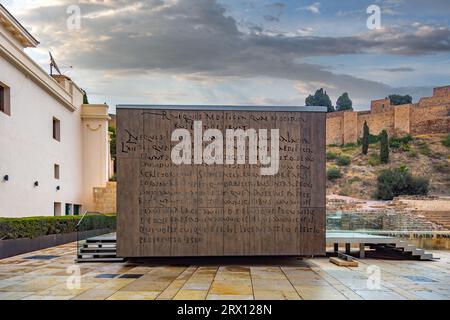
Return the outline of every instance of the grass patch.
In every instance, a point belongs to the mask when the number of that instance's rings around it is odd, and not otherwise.
[[[420,141],[416,141],[416,143],[417,149],[419,153],[425,156],[431,157],[435,157],[434,153],[433,152],[429,147],[427,143],[425,141],[419,140]]]
[[[416,150],[412,150],[408,152],[407,155],[409,158],[417,158],[418,156],[418,152]]]
[[[341,148],[343,152],[350,151],[352,151],[358,148],[358,145],[354,143],[349,143],[342,145],[342,147]]]
[[[443,141],[442,139],[442,144],[445,146],[450,148],[450,134],[448,134],[444,139]]]
[[[347,183],[351,185],[352,184],[356,182],[358,182],[362,180],[358,177],[356,176],[354,177],[353,177],[347,180]]]
[[[450,174],[450,164],[446,163],[434,163],[433,165],[433,169],[438,172],[442,174]]]
[[[371,152],[370,157],[368,160],[368,164],[371,166],[376,166],[380,165],[380,161],[379,156],[377,153],[372,153]]]

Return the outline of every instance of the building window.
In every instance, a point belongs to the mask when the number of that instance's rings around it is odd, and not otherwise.
[[[73,207],[73,214],[76,215],[80,215],[81,209],[81,205],[74,204]]]
[[[60,141],[60,120],[56,119],[58,118],[53,118],[53,138],[58,141]]]
[[[61,203],[59,202],[54,202],[54,216],[61,216]]]
[[[60,179],[60,166],[58,164],[54,164],[54,178],[56,179]]]
[[[66,203],[65,206],[65,215],[71,215],[72,213],[72,204],[68,203]]]
[[[8,87],[1,82],[0,83],[0,112],[2,112],[8,115],[10,115],[10,91],[9,87]]]

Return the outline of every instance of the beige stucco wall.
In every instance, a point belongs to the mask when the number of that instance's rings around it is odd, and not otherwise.
[[[109,119],[108,112],[108,105],[103,104],[97,105],[83,105],[81,114],[82,122],[83,157],[83,197],[86,209],[95,210],[94,199],[94,188],[99,187],[104,187],[109,179],[109,168],[110,164],[109,157],[109,140],[108,123]]]

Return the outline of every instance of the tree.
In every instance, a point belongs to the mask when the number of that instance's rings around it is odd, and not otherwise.
[[[335,111],[334,106],[333,108],[331,100],[326,92],[321,88],[316,91],[314,95],[309,95],[305,100],[306,107],[307,106],[326,106],[327,108],[327,112],[331,112]]]
[[[388,135],[386,130],[384,129],[383,129],[380,135],[380,162],[383,163],[388,163],[389,159],[389,148]]]
[[[390,98],[391,105],[399,105],[408,104],[412,103],[412,97],[409,95],[405,95],[391,94],[393,95],[389,95],[389,100]]]
[[[362,153],[366,155],[367,155],[369,146],[369,141],[370,133],[369,128],[366,121],[365,121],[363,126],[363,130],[362,147]]]
[[[116,150],[116,128],[112,126],[108,126],[108,131],[110,135],[110,151],[111,159],[114,160],[114,170],[112,171],[116,172],[116,155],[117,151]]]
[[[342,111],[349,110],[353,110],[352,104],[352,100],[349,97],[347,92],[345,92],[337,99],[336,104],[336,111]]]
[[[87,92],[83,90],[83,104],[89,104],[88,98],[86,93]]]

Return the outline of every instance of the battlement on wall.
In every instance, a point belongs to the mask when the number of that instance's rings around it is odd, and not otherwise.
[[[433,92],[433,96],[421,98],[418,103],[408,104],[396,106],[392,105],[388,98],[372,100],[370,110],[358,111],[351,111],[335,112],[327,114],[327,144],[338,144],[356,143],[359,137],[362,137],[363,125],[366,121],[372,134],[379,134],[383,129],[387,130],[389,137],[394,135],[401,136],[407,134],[413,135],[435,133],[445,133],[450,132],[450,86],[441,87],[434,88]]]
[[[450,86],[445,86],[441,87],[437,87],[433,89],[433,97],[450,97]]]

